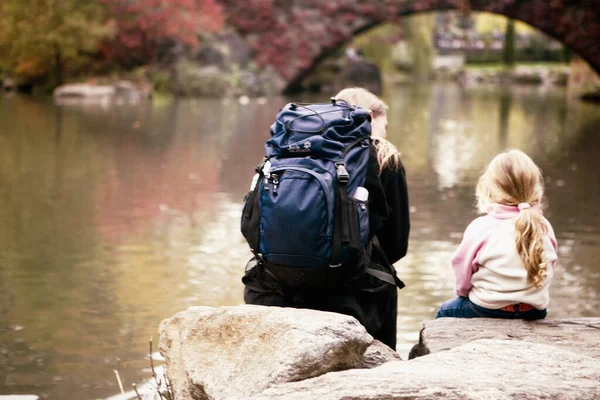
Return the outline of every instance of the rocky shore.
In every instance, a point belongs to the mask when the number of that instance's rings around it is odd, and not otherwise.
[[[402,361],[397,353],[372,338],[354,318],[326,312],[245,305],[234,307],[192,307],[162,322],[160,326],[160,350],[164,357],[175,399],[353,399],[537,399],[541,398],[580,399],[600,399],[600,319],[585,318],[535,321],[443,319],[425,322],[418,343],[411,352],[409,361]]]

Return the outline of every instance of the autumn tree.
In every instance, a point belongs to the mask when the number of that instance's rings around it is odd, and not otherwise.
[[[116,60],[127,67],[159,61],[165,50],[177,45],[192,47],[197,46],[199,36],[209,32],[215,32],[220,30],[223,24],[222,9],[217,0],[103,0],[116,23],[117,29],[117,35],[115,39],[104,46],[103,50],[108,58]]]
[[[99,43],[113,35],[114,29],[112,25],[106,22],[106,14],[103,6],[98,1],[70,0],[1,0],[0,5],[0,64],[16,75],[32,80],[43,78],[54,77],[56,84],[62,84],[66,67],[72,70],[98,51]]]

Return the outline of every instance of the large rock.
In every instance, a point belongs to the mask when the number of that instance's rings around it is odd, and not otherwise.
[[[236,68],[222,69],[215,65],[201,66],[193,61],[181,60],[175,66],[169,85],[172,92],[179,96],[220,98],[234,96],[262,96],[268,94],[279,93],[282,87],[276,76],[271,75],[269,71],[262,71]]]
[[[231,77],[215,66],[209,66],[201,67],[189,61],[184,60],[177,63],[175,67],[175,72],[170,85],[174,94],[181,96],[206,97],[215,97],[219,98],[229,96],[232,91]]]
[[[200,46],[189,59],[182,56],[175,62],[170,84],[170,88],[174,94],[182,96],[209,97],[248,96],[261,96],[273,94],[280,94],[285,86],[285,81],[271,68],[259,68],[252,60],[252,50],[245,39],[233,30],[227,29],[220,33],[204,39]]]
[[[407,362],[389,362],[375,369],[334,372],[308,380],[275,386],[249,399],[260,400],[302,400],[325,399],[329,400],[406,399],[433,399],[472,400],[547,399],[576,400],[600,398],[600,361],[596,359],[548,345],[519,341],[493,340],[479,340],[472,343]]]
[[[110,101],[114,100],[122,102],[135,103],[139,102],[141,99],[150,97],[152,89],[147,85],[137,85],[130,81],[121,80],[109,85],[95,85],[83,83],[77,84],[67,84],[59,86],[53,91],[53,96],[55,101],[60,104],[67,104],[83,102],[95,102]]]
[[[57,87],[53,92],[54,99],[73,98],[93,98],[110,97],[114,96],[116,91],[114,87],[109,85],[73,84],[66,84]]]
[[[359,365],[356,366],[356,368],[369,369],[377,367],[391,361],[400,361],[402,360],[399,354],[383,343],[378,340],[374,340],[370,346],[367,349],[363,355],[362,360]]]
[[[213,308],[209,307],[193,307],[162,322],[159,329],[160,337],[160,351],[165,357],[170,379],[177,399],[220,399],[229,396],[246,396],[258,393],[275,384],[303,380],[333,371],[354,368],[362,363],[363,354],[373,340],[356,319],[344,315],[310,310],[246,305],[247,306]]]
[[[442,318],[424,322],[419,341],[410,352],[409,359],[432,353],[450,349],[480,339],[499,339],[516,340],[553,345],[574,352],[600,359],[600,318],[553,319],[534,321],[494,319],[484,319],[478,318],[468,319]]]

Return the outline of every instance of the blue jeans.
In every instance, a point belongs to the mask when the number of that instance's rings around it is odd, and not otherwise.
[[[455,318],[494,318],[531,320],[544,319],[547,313],[547,309],[541,310],[534,309],[521,312],[518,311],[514,312],[495,309],[489,309],[478,306],[465,297],[457,297],[457,298],[449,300],[443,303],[438,312],[436,318],[452,317]]]

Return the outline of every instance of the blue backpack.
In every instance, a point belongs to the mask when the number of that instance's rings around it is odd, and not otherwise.
[[[354,260],[364,252],[369,238],[369,214],[367,198],[360,200],[352,197],[357,192],[366,193],[364,189],[357,189],[364,185],[369,155],[371,127],[371,117],[369,111],[332,98],[331,103],[315,104],[288,103],[278,114],[276,120],[270,129],[272,137],[265,145],[266,155],[257,167],[251,190],[246,197],[241,222],[241,230],[258,260],[266,264],[294,268],[326,269],[338,267]]]

